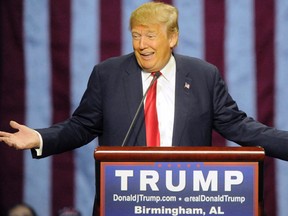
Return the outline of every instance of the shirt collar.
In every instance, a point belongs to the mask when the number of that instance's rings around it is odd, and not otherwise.
[[[162,73],[161,77],[162,77],[169,81],[170,80],[172,79],[176,70],[176,64],[175,59],[173,55],[172,54],[168,62],[164,67],[164,68],[159,71]],[[151,74],[150,72],[146,72],[142,70],[142,74],[144,75],[144,80],[150,79],[148,78],[152,75]]]

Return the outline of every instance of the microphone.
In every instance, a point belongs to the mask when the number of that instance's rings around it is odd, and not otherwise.
[[[161,72],[158,71],[153,74],[153,78],[150,84],[146,90],[145,94],[144,94],[140,103],[135,114],[128,130],[122,143],[121,147],[125,146],[128,138],[131,132],[131,131],[135,124],[135,122],[139,114],[141,107],[143,104],[147,94],[149,90],[157,79],[161,76]]]

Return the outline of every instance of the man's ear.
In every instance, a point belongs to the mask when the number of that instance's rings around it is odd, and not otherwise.
[[[179,36],[178,32],[173,32],[175,33],[171,33],[170,36],[169,41],[171,49],[172,48],[176,47],[178,43],[178,34]]]

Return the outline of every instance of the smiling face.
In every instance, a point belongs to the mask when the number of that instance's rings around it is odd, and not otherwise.
[[[146,25],[138,25],[132,26],[131,31],[132,35],[133,47],[136,58],[138,63],[143,70],[147,72],[153,72],[160,71],[168,62],[170,58],[172,52],[172,48],[177,44],[178,37],[178,33],[172,33],[168,34],[167,27],[163,24],[148,24]]]

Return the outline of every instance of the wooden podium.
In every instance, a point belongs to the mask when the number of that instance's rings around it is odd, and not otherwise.
[[[263,148],[253,147],[96,147],[94,154],[96,162],[96,168],[98,172],[96,188],[100,202],[100,211],[98,214],[102,216],[127,215],[231,215],[262,216],[263,202],[263,162],[265,154]]]

